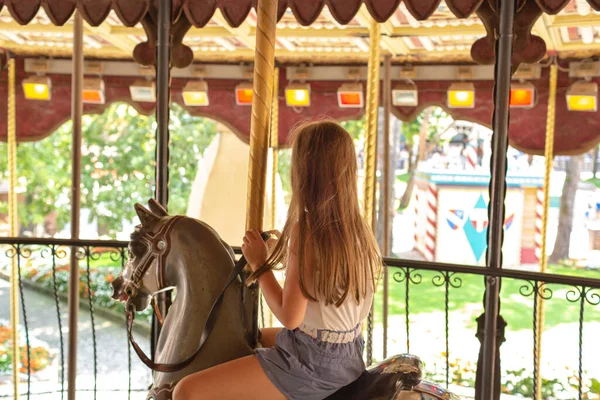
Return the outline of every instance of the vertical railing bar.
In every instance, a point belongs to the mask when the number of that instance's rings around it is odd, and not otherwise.
[[[405,301],[406,335],[406,339],[407,353],[410,353],[410,322],[409,318],[410,314],[409,309],[409,292],[410,276],[410,272],[411,274],[410,268],[407,268],[406,277],[406,284]]]
[[[64,385],[65,381],[64,377],[65,369],[64,344],[62,332],[62,323],[61,319],[59,298],[58,291],[58,287],[56,273],[56,261],[57,251],[55,245],[50,245],[52,258],[52,268],[53,286],[55,301],[57,316],[58,325],[59,331],[60,355],[61,363],[61,371],[60,375],[61,379],[61,400],[64,398],[64,392],[65,390]]]
[[[446,364],[446,389],[448,389],[449,385],[450,366],[449,361],[449,284],[450,276],[448,272],[444,272],[445,278],[445,336],[446,354],[445,358]]]
[[[582,361],[583,355],[582,351],[583,343],[583,332],[584,310],[584,306],[587,292],[587,288],[583,285],[581,293],[580,305],[579,320],[579,345],[578,376],[578,399],[582,400],[582,394],[583,396],[582,387],[582,374],[583,376]]]
[[[373,362],[373,320],[374,309],[373,304],[367,318],[367,366],[371,365]]]
[[[538,333],[537,335],[538,327],[537,313],[538,305],[538,283],[536,280],[534,283],[534,290],[533,294],[534,298],[533,311],[533,361],[534,365],[533,372],[533,398],[534,400],[538,398],[538,383],[539,375],[537,359],[538,359]]]
[[[26,309],[24,294],[24,288],[22,279],[21,262],[22,251],[30,251],[26,248],[22,249],[20,245],[16,244],[17,256],[17,263],[18,279],[21,302],[23,315],[23,322],[25,330],[26,343],[27,361],[27,399],[30,400],[31,390],[31,352],[30,345],[29,332]]]
[[[128,375],[128,381],[127,400],[131,400],[131,395],[132,389],[131,385],[132,379],[132,369],[131,346],[128,335],[127,324],[125,324],[126,328],[125,330],[126,336],[127,347]],[[124,248],[120,248],[119,251],[121,258],[121,268],[124,269],[126,260],[126,252]]]
[[[90,259],[92,256],[91,249],[88,245],[84,248],[84,252],[86,259],[86,278],[88,294],[88,301],[90,313],[92,332],[93,356],[94,382],[94,399],[96,399],[97,391],[97,346],[94,313],[93,295],[91,286],[90,269]]]

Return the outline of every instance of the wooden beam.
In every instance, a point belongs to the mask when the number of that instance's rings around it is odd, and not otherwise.
[[[47,25],[35,24],[21,25],[16,22],[12,21],[13,22],[0,22],[0,32],[7,31],[7,32],[26,33],[52,33],[73,34],[73,30],[70,25],[60,26],[56,26],[51,24]]]
[[[553,25],[553,18],[543,13],[540,18],[543,22],[546,27],[548,27],[548,32],[550,36],[555,51],[561,51],[564,44],[559,31],[559,28],[555,28]]]
[[[131,56],[136,45],[134,41],[127,37],[118,35],[112,35],[112,27],[106,23],[101,24],[100,26],[94,27],[90,26],[86,23],[84,28],[84,32],[88,34],[95,35],[100,37],[117,48],[123,51],[129,56]]]
[[[551,18],[549,25],[550,28],[569,27],[591,26],[595,27],[600,26],[600,14],[591,13],[586,16],[582,16],[577,14],[565,15],[558,15]]]
[[[554,37],[553,37],[547,24],[547,21],[543,13],[538,19],[534,25],[533,29],[533,33],[539,35],[545,42],[548,50],[553,51],[557,49],[557,44]]]
[[[392,38],[394,28],[389,20],[381,24],[382,31],[381,42],[382,47],[394,56],[409,54],[410,51],[402,39],[398,38]],[[368,29],[371,17],[370,14],[363,4],[355,17],[364,28],[360,28],[365,30],[364,35],[368,35]]]
[[[239,27],[235,28],[231,27],[225,19],[221,13],[220,9],[217,9],[213,16],[213,20],[216,20],[228,33],[230,38],[232,36],[245,45],[249,49],[254,50],[256,42],[255,34],[250,34],[252,28],[246,19]],[[206,29],[202,27],[200,30],[204,31]],[[190,36],[189,32],[186,36]]]

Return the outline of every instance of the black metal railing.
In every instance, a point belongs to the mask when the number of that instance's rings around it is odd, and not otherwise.
[[[78,240],[12,238],[0,238],[5,272],[15,261],[19,278],[19,290],[25,354],[23,366],[28,388],[21,393],[27,398],[34,394],[55,393],[66,399],[66,353],[62,331],[65,324],[66,297],[65,286],[68,281],[70,252],[75,252],[81,273],[80,288],[82,312],[79,316],[82,332],[79,336],[84,352],[79,373],[88,380],[78,383],[77,391],[97,393],[103,391],[119,392],[128,399],[132,392],[145,391],[151,382],[150,372],[131,354],[120,305],[109,300],[109,281],[115,277],[125,263],[127,242]],[[366,354],[382,359],[386,357],[384,347],[392,349],[396,352],[412,352],[418,355],[423,351],[415,337],[433,337],[415,322],[424,313],[434,311],[439,313],[427,330],[441,332],[438,345],[444,349],[440,357],[442,365],[441,372],[430,368],[437,360],[426,360],[427,374],[448,387],[452,384],[471,385],[457,378],[458,365],[453,366],[452,355],[458,351],[451,334],[454,314],[464,312],[459,303],[472,305],[473,316],[467,316],[469,330],[477,314],[483,312],[484,278],[491,276],[503,279],[501,314],[505,316],[510,328],[512,321],[524,321],[533,338],[531,348],[526,347],[528,360],[521,366],[532,371],[531,398],[537,394],[537,382],[544,377],[533,360],[540,349],[535,333],[540,322],[535,312],[538,302],[545,301],[549,318],[565,308],[560,299],[570,305],[564,319],[573,322],[576,327],[573,337],[563,340],[575,344],[576,352],[574,370],[573,398],[586,399],[585,369],[594,363],[594,356],[585,354],[584,329],[587,320],[600,321],[600,279],[543,273],[394,259],[385,259],[390,274],[389,297],[390,310],[384,313],[380,290],[377,295],[371,322],[368,327]],[[35,331],[56,330],[58,336],[53,339],[57,354],[58,380],[50,389],[31,380],[35,370]],[[106,385],[103,376],[121,365],[127,381],[120,387]],[[383,324],[383,315],[401,322],[388,323],[386,347],[375,333]],[[479,347],[474,327],[470,332],[468,346]],[[543,347],[547,354],[561,349]],[[12,397],[12,393],[2,393],[0,397]],[[149,328],[141,330],[149,338]],[[45,300],[36,299],[40,291]],[[264,327],[264,314],[261,309],[261,320]],[[117,328],[105,328],[116,324]],[[144,344],[148,351],[149,341]],[[103,321],[99,329],[99,318]]]
[[[145,392],[151,381],[150,374],[136,358],[132,360],[122,307],[110,298],[110,282],[125,265],[128,242],[118,241],[72,240],[33,238],[0,238],[0,254],[4,256],[2,260],[2,278],[9,279],[13,261],[17,267],[20,309],[20,322],[23,332],[24,343],[20,343],[21,351],[21,372],[27,384],[20,390],[22,399],[42,395],[55,395],[60,399],[66,398],[67,383],[66,368],[68,355],[63,330],[66,325],[64,313],[67,309],[68,278],[71,271],[69,255],[74,252],[80,273],[79,291],[81,300],[78,315],[68,315],[67,318],[79,318],[79,342],[85,346],[79,346],[78,381],[77,392],[92,392],[94,399],[99,392],[121,393],[123,397],[129,399],[132,392]],[[49,364],[57,367],[56,383],[51,380],[33,382],[32,378],[42,367],[51,368]],[[143,326],[138,325],[136,330],[149,340],[149,330]],[[0,393],[0,397],[13,398],[12,387],[10,391]],[[149,344],[147,339],[140,344],[147,351]],[[102,379],[101,374],[111,373],[111,379]],[[126,380],[119,382],[113,377],[125,376]],[[59,359],[51,363],[52,353]],[[43,332],[37,337],[33,337],[36,332]],[[8,312],[9,307],[1,307]]]

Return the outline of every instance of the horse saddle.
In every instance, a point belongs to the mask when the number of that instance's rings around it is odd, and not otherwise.
[[[376,365],[369,367],[358,379],[327,398],[326,400],[457,400],[460,398],[431,382],[421,380],[422,374],[422,364],[418,357],[407,354],[402,354],[387,359]]]

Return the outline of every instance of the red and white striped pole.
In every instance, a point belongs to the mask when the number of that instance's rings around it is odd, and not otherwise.
[[[466,169],[472,171],[476,170],[477,162],[477,154],[475,148],[471,145],[467,145],[466,150],[465,148],[466,156]]]
[[[417,186],[415,193],[414,210],[414,237],[415,245],[414,247],[419,250],[419,237],[418,232],[419,228],[418,224],[419,218],[419,190]]]
[[[427,193],[426,222],[425,247],[425,258],[429,261],[435,261],[436,255],[437,225],[438,197],[438,188],[434,183],[430,183]]]
[[[542,236],[543,219],[544,211],[543,203],[544,199],[544,191],[543,187],[539,187],[536,192],[535,220],[535,255],[538,262],[541,260]]]

